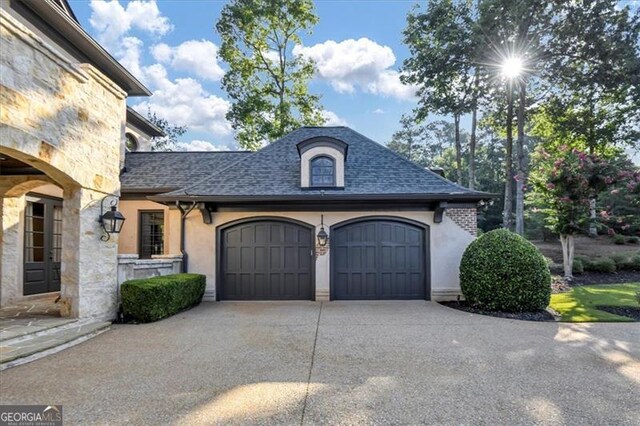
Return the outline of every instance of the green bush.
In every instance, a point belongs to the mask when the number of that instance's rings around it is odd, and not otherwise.
[[[632,236],[628,238],[627,241],[630,244],[640,244],[640,237],[636,236]]]
[[[589,263],[589,270],[595,272],[611,273],[616,271],[616,264],[613,259],[609,258],[600,258],[594,260]]]
[[[625,241],[625,240],[624,236],[620,234],[617,234],[613,236],[613,240],[614,244],[619,245],[624,245]]]
[[[551,279],[550,272],[544,257],[534,245],[520,236],[507,230],[497,229],[486,233],[475,240],[466,249],[461,261],[460,272],[461,289],[467,301],[472,305],[481,309],[506,311],[511,312],[543,310],[549,304]]]
[[[628,254],[624,253],[617,253],[610,256],[610,257],[615,263],[617,268],[619,269],[621,265],[627,262],[628,262],[630,256]]]
[[[631,256],[627,257],[625,261],[617,265],[618,270],[636,271],[640,271],[640,255],[634,255],[636,256]]]
[[[574,259],[572,270],[573,274],[574,274],[578,275],[583,273],[584,271],[584,265],[581,259],[575,258]]]
[[[124,314],[141,322],[152,322],[172,315],[180,311],[200,303],[204,294],[206,279],[203,274],[180,274],[160,276],[147,279],[137,279],[124,282],[121,287],[121,297]]]

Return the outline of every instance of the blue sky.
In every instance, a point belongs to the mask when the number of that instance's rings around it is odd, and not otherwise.
[[[215,54],[220,41],[214,27],[225,2],[199,0],[99,1],[71,0],[71,6],[85,29],[155,93],[151,98],[131,98],[128,103],[143,113],[150,108],[171,122],[188,126],[190,131],[181,138],[181,149],[203,150],[208,149],[236,149],[232,133],[224,117],[228,104],[219,82],[226,67],[224,63],[218,63]],[[316,10],[320,20],[311,35],[304,35],[301,52],[317,61],[319,71],[310,86],[311,91],[322,95],[322,103],[330,123],[348,125],[377,141],[386,143],[397,128],[400,116],[415,106],[412,89],[400,84],[397,72],[408,51],[401,41],[406,15],[415,2],[394,0],[380,1],[357,1],[315,0]]]

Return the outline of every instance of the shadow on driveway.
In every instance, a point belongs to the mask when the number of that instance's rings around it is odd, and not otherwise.
[[[423,423],[548,424],[553,423],[640,424],[637,402],[640,398],[640,327],[634,324],[563,324],[528,322],[473,315],[428,302],[273,302],[208,303],[154,324],[114,326],[112,330],[87,342],[54,355],[0,373],[1,404],[63,404],[66,422],[86,424],[163,423],[183,424],[272,423],[280,424],[349,423]]]

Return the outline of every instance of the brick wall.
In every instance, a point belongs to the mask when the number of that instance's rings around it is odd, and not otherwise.
[[[470,233],[471,235],[476,236],[477,234],[477,210],[472,208],[467,208],[465,209],[446,209],[445,214],[455,223],[463,229]]]

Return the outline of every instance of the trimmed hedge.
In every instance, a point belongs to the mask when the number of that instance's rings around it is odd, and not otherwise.
[[[121,287],[121,297],[124,314],[141,322],[153,322],[169,316],[200,303],[204,294],[206,280],[205,275],[186,273],[171,275],[159,276],[151,278],[130,280],[123,283]]]
[[[588,270],[591,271],[597,272],[612,273],[616,271],[616,264],[614,260],[610,258],[601,258],[593,260],[588,264]],[[587,267],[587,265],[584,266]]]
[[[471,243],[466,249],[461,261],[460,272],[461,289],[467,301],[472,305],[480,309],[513,312],[545,310],[549,303],[551,291],[551,275],[544,257],[534,245],[519,235],[504,229],[497,229],[484,234]]]

